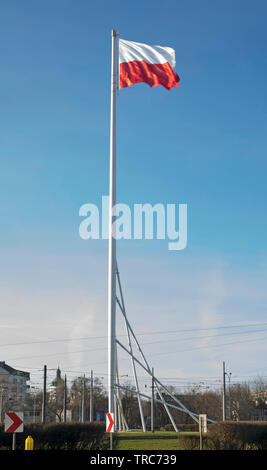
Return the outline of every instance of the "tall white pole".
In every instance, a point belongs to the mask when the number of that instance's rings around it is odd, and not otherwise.
[[[110,120],[110,183],[109,206],[109,245],[108,280],[108,386],[109,410],[110,414],[115,412],[115,395],[114,390],[115,384],[116,362],[116,245],[113,209],[116,204],[116,74],[117,67],[116,52],[116,38],[119,33],[112,29],[112,42],[111,65],[111,97]]]

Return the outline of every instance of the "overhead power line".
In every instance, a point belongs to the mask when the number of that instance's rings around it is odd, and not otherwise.
[[[197,347],[190,348],[190,349],[174,351],[170,352],[165,352],[152,354],[155,356],[156,355],[175,354],[183,352],[188,352],[194,350],[207,349],[211,349],[224,346],[230,345],[234,345],[244,343],[259,341],[267,339],[266,335],[265,337],[261,338],[257,338],[250,340],[238,341],[226,343],[217,344],[213,345],[209,345]]]
[[[218,326],[202,328],[192,328],[172,330],[166,330],[138,333],[137,332],[137,336],[150,336],[168,334],[172,334],[189,332],[198,331],[198,332],[216,330],[238,328],[250,328],[262,326],[267,325],[267,322],[263,322],[261,323],[245,324]],[[23,342],[9,343],[0,344],[0,348],[2,347],[17,346],[39,344],[53,343],[62,342],[66,342],[81,341],[90,340],[103,339],[107,338],[107,334],[102,336],[94,336],[71,338],[60,338],[44,340],[37,340],[27,342]],[[121,335],[116,335],[119,337],[128,336],[125,334]]]
[[[202,346],[197,347],[193,347],[189,349],[182,350],[170,351],[158,353],[153,353],[153,356],[176,354],[183,352],[190,352],[194,350],[209,349],[221,347],[223,346],[239,344],[243,343],[259,341],[267,339],[266,336],[262,338],[257,338],[250,340],[237,341],[233,342]],[[72,354],[88,352],[103,351],[108,350],[105,346],[104,348],[76,350],[77,351],[69,351],[59,352],[47,354],[47,353],[39,355],[23,356],[11,358],[9,360],[27,359],[31,359],[43,357],[49,357],[68,354]],[[93,364],[101,364],[106,363],[106,361],[98,362]],[[199,336],[198,339],[201,339]],[[147,343],[142,343],[145,344]]]

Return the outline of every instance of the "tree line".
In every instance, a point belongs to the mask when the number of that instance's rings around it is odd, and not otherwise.
[[[230,420],[252,420],[255,414],[255,409],[261,407],[267,407],[267,383],[261,376],[251,382],[236,383],[227,388],[226,399],[226,418]],[[180,393],[172,386],[172,392],[192,412],[198,414],[207,414],[210,419],[217,421],[222,421],[222,389],[211,389],[203,390],[191,387]],[[66,420],[81,421],[82,400],[84,404],[84,419],[88,422],[90,414],[90,394],[92,390],[89,378],[76,377],[67,388],[67,409],[72,416]],[[134,386],[129,381],[124,383],[121,392],[121,398],[124,415],[129,428],[134,429],[142,428],[137,397]],[[49,421],[63,421],[64,411],[64,381],[60,380],[52,392],[47,392],[47,415]],[[93,385],[93,420],[103,420],[108,407],[108,401],[107,392],[100,378],[94,378]],[[164,406],[155,400],[154,408],[155,424],[157,428],[163,427],[169,424],[169,419]],[[43,396],[41,390],[33,396],[29,393],[25,405],[26,409],[41,408]],[[176,423],[181,424],[192,424],[192,418],[187,414],[172,408],[172,414]],[[151,401],[143,398],[142,403],[146,422],[149,426],[151,414]],[[162,396],[170,403],[176,403],[161,389]],[[155,399],[160,397],[155,391]]]

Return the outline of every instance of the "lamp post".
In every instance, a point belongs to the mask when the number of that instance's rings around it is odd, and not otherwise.
[[[229,382],[229,408],[230,420],[231,418],[231,412],[230,393],[230,388],[231,372],[227,373],[225,370],[225,362],[223,362],[223,421],[227,420],[226,419],[226,391],[225,378],[227,375]]]
[[[228,388],[229,404],[229,420],[231,420],[231,377],[232,373],[230,371],[229,373],[225,372],[225,374],[228,378]]]

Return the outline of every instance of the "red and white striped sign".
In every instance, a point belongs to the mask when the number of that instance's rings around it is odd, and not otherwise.
[[[109,432],[113,433],[114,431],[114,414],[112,413],[107,413],[106,416],[106,432],[111,433]]]
[[[5,432],[9,433],[22,432],[23,432],[23,412],[6,412],[5,415]]]

